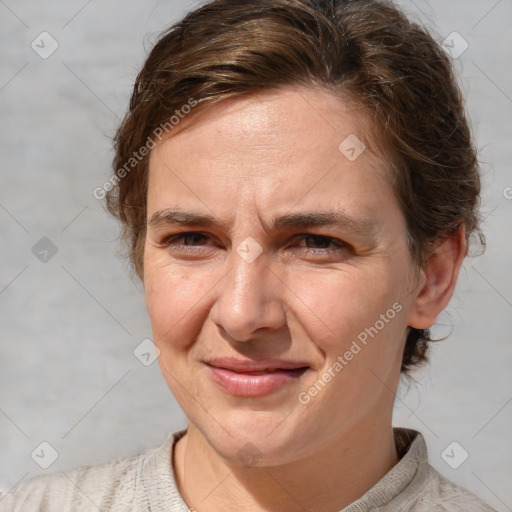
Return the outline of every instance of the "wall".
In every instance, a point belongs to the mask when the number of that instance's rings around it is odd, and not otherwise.
[[[156,363],[145,367],[132,353],[143,339],[152,337],[140,284],[130,278],[126,263],[119,255],[118,230],[92,192],[110,176],[110,139],[125,110],[133,79],[157,33],[196,5],[185,1],[150,2],[140,0],[20,2],[0,2],[2,75],[0,81],[2,180],[0,191],[0,221],[2,240],[0,303],[2,313],[0,355],[0,484],[3,489],[41,473],[96,463],[159,444],[168,432],[186,426],[185,418],[167,388]],[[427,440],[432,464],[447,477],[477,493],[499,511],[512,510],[511,464],[512,376],[511,368],[512,286],[510,276],[512,192],[511,145],[512,76],[510,72],[512,34],[508,27],[512,14],[511,1],[402,1],[406,10],[437,32],[440,40],[457,31],[448,40],[453,52],[465,51],[455,58],[480,153],[484,183],[483,207],[488,248],[483,256],[467,259],[455,295],[436,332],[451,335],[434,348],[431,366],[417,374],[418,385],[401,386],[393,423],[422,430]],[[457,458],[466,450],[470,457],[455,470],[440,455],[455,440]],[[48,442],[59,455],[48,469],[53,453],[39,443]],[[48,56],[56,42],[59,47]]]

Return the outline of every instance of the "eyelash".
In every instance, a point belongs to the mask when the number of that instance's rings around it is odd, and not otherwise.
[[[312,253],[323,254],[347,249],[348,245],[335,238],[321,235],[309,234],[296,235],[300,240],[313,239],[317,241],[327,242],[334,247],[330,249],[323,247],[317,248],[305,247],[301,247],[301,249],[306,249],[308,253]],[[210,238],[209,236],[200,232],[185,232],[177,235],[173,235],[165,239],[161,244],[162,247],[168,247],[175,246],[174,242],[180,239],[183,239],[189,236],[198,236],[204,239]],[[202,246],[181,244],[176,244],[181,246],[186,252],[197,252],[197,248],[202,249]]]

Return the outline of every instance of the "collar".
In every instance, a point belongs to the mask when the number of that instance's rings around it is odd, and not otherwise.
[[[341,512],[368,512],[377,507],[381,507],[382,512],[397,510],[394,506],[401,506],[417,497],[419,490],[432,478],[431,469],[428,463],[427,449],[423,436],[415,430],[395,427],[393,431],[397,450],[400,460],[390,471],[360,498],[346,507]],[[142,484],[145,490],[147,511],[156,512],[189,512],[189,509],[180,494],[176,482],[172,464],[172,455],[176,442],[188,431],[184,429],[168,435],[164,442],[159,448],[152,450],[142,463]]]

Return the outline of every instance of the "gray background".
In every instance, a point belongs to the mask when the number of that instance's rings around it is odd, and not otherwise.
[[[37,474],[96,463],[158,445],[168,433],[187,424],[160,374],[157,363],[145,367],[132,352],[151,333],[140,284],[130,278],[126,262],[119,256],[118,229],[91,192],[110,176],[110,139],[127,105],[130,87],[157,33],[198,4],[184,1],[28,1],[0,0],[0,88],[2,171],[0,194],[1,258],[0,305],[2,313],[0,355],[0,488],[6,489]],[[393,424],[420,429],[426,437],[432,463],[443,475],[475,492],[499,511],[512,511],[512,371],[510,335],[512,328],[512,284],[510,274],[512,201],[506,187],[511,187],[512,35],[512,0],[430,0],[403,1],[406,10],[437,33],[440,41],[456,30],[470,45],[456,60],[480,154],[484,184],[483,208],[488,245],[485,255],[467,259],[453,301],[439,320],[438,335],[451,334],[434,348],[431,366],[416,374],[417,383],[401,385]],[[42,31],[48,31],[60,46],[48,59],[42,59],[30,46]],[[470,453],[467,461],[453,470],[440,455],[453,440]],[[58,459],[45,471],[30,456],[43,440],[58,451]],[[58,252],[44,263],[31,250],[42,237],[50,238]],[[40,461],[48,460],[50,451],[39,448]]]

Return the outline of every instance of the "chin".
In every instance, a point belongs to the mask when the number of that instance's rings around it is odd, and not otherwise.
[[[297,435],[304,429],[293,428],[291,423],[286,426],[286,416],[281,413],[265,411],[245,411],[235,410],[228,416],[222,417],[221,426],[207,418],[205,427],[198,427],[202,434],[213,449],[230,465],[235,465],[256,467],[275,466],[293,462],[300,454],[299,446],[304,446],[308,444]],[[211,414],[217,419],[221,417]]]

